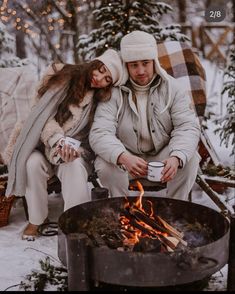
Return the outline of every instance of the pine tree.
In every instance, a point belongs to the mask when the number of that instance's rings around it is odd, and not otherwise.
[[[120,39],[126,34],[134,30],[141,30],[150,33],[155,37],[157,41],[170,40],[175,40],[184,41],[188,39],[186,36],[180,33],[180,26],[178,25],[161,26],[159,20],[162,15],[172,11],[171,6],[162,2],[158,2],[151,0],[140,1],[130,0],[108,0],[102,1],[99,8],[93,11],[94,16],[99,24],[99,28],[91,31],[88,35],[81,35],[78,44],[78,53],[85,60],[89,60],[98,55],[103,53],[103,51],[110,47],[111,48],[119,49]]]
[[[6,27],[0,21],[0,68],[11,67],[17,67],[28,64],[30,62],[26,59],[24,59],[22,60],[14,55],[15,39],[6,31]]]
[[[219,133],[220,138],[221,140],[221,144],[224,143],[226,147],[228,147],[231,141],[231,143],[234,148],[235,144],[235,46],[231,46],[229,55],[228,56],[227,65],[224,74],[224,82],[223,84],[222,95],[227,92],[228,96],[228,101],[226,107],[227,111],[225,115],[216,122],[221,126],[215,130],[215,133]],[[233,147],[231,155],[235,155],[235,151]]]

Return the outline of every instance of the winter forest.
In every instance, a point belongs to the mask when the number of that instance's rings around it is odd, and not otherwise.
[[[147,32],[153,35],[157,43],[176,41],[189,45],[198,57],[205,71],[206,98],[205,107],[199,116],[204,140],[205,157],[201,166],[202,177],[210,187],[210,192],[206,188],[202,192],[196,185],[192,195],[193,199],[197,202],[218,209],[227,210],[234,214],[235,204],[234,188],[235,184],[235,167],[234,163],[235,149],[235,49],[234,41],[235,37],[235,0],[165,0],[161,1],[149,0],[144,1],[126,0],[0,0],[0,138],[0,155],[7,143],[10,133],[16,122],[17,118],[24,118],[30,103],[25,104],[25,113],[14,105],[15,112],[5,112],[4,107],[4,101],[1,96],[4,83],[4,69],[19,70],[24,67],[29,69],[28,73],[31,77],[31,91],[42,76],[46,68],[53,62],[76,64],[88,61],[103,53],[108,48],[119,50],[122,37],[132,31],[139,30]],[[16,285],[12,290],[28,291],[33,290],[67,290],[65,270],[51,264],[58,262],[57,251],[57,236],[49,237],[25,245],[20,239],[20,232],[25,225],[23,206],[18,200],[12,207],[8,225],[0,228],[0,258],[1,262],[0,277],[0,291]],[[203,291],[227,291],[227,278],[228,270],[227,265],[213,276]],[[51,209],[54,219],[58,217],[57,213],[61,212],[61,205],[59,197],[52,195],[51,202],[57,209]],[[44,272],[48,280],[47,289],[45,280],[38,274],[40,270]],[[9,125],[7,127],[4,121],[12,115]],[[220,14],[210,15],[212,9]],[[26,275],[37,268],[30,277]],[[4,169],[0,156],[0,168]],[[6,252],[13,257],[8,259]],[[17,240],[21,242],[18,247]],[[208,194],[205,198],[201,196]]]

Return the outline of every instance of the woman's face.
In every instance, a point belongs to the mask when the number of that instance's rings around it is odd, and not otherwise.
[[[104,88],[108,86],[112,83],[112,78],[111,73],[108,68],[104,65],[103,65],[98,69],[96,69],[92,71],[91,88]]]

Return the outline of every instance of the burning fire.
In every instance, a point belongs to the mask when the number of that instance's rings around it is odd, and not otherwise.
[[[176,246],[180,241],[183,245],[187,245],[183,239],[183,234],[172,227],[165,221],[159,216],[155,215],[152,202],[148,200],[149,206],[149,213],[144,209],[142,203],[144,192],[143,187],[139,181],[135,181],[140,192],[140,194],[135,202],[130,203],[126,197],[126,202],[124,206],[124,211],[119,220],[121,224],[121,232],[124,239],[123,244],[128,247],[131,247],[137,244],[141,241],[141,238],[148,238],[155,239],[159,240],[164,247],[168,251],[173,251]]]
[[[131,220],[125,216],[121,216],[120,219],[123,231],[122,231],[124,239],[124,245],[131,246],[129,245],[134,245],[140,241],[140,238],[146,238],[146,237],[154,239],[158,239],[158,234],[163,234],[161,235],[167,236],[168,234],[167,233],[163,233],[154,229],[143,221],[139,220],[136,220],[136,223],[145,228],[149,231],[149,233],[145,233],[141,230],[135,227],[131,224]],[[149,218],[150,218],[154,219],[153,214],[154,216],[153,206],[151,201],[147,201],[150,205],[151,213],[149,214],[143,209],[142,202],[144,191],[142,184],[138,181],[136,181],[137,186],[140,192],[140,194],[135,202],[131,205],[127,199],[126,197],[126,202],[124,206],[125,209],[129,210],[132,208],[130,207],[135,207],[149,216]],[[153,236],[156,235],[155,237]]]

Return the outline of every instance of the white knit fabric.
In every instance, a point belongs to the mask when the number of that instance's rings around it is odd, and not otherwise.
[[[140,123],[138,126],[140,129],[140,150],[143,152],[148,152],[154,149],[154,145],[151,136],[148,123],[147,110],[148,97],[150,86],[153,80],[153,78],[150,82],[150,83],[144,86],[137,85],[132,79],[130,79],[134,89],[135,94],[137,101],[137,109],[139,116]]]
[[[112,77],[114,87],[115,86],[117,86],[121,84],[123,79],[123,64],[120,56],[117,51],[116,51],[112,49],[108,49],[100,56],[96,58],[95,59],[99,60],[104,63],[104,65],[110,70]]]
[[[141,31],[133,31],[123,37],[120,44],[121,50],[121,55],[124,62],[130,62],[138,60],[148,60],[155,59],[157,55],[157,46],[156,41],[153,36],[145,32]]]

